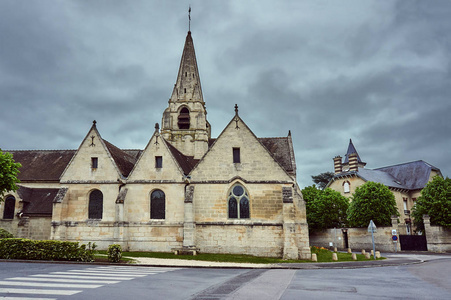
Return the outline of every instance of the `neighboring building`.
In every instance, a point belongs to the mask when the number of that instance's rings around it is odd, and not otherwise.
[[[362,161],[351,140],[343,162],[341,156],[334,157],[334,170],[335,174],[327,186],[328,187],[339,192],[343,195],[349,198],[355,192],[356,188],[368,181],[381,183],[388,187],[394,194],[400,216],[400,222],[401,234],[411,234],[411,224],[410,211],[418,197],[420,196],[421,191],[432,178],[437,175],[442,176],[439,169],[421,160],[374,169],[364,169],[366,163]]]
[[[121,244],[124,250],[159,251],[170,251],[174,249],[198,249],[203,252],[230,253],[241,253],[264,256],[282,256],[286,258],[310,258],[310,253],[304,200],[296,181],[296,166],[291,136],[272,138],[257,138],[239,115],[237,105],[228,125],[216,139],[211,139],[211,130],[204,102],[191,32],[188,31],[177,78],[168,107],[163,114],[161,131],[158,125],[144,150],[123,150],[104,140],[99,132],[95,121],[77,150],[63,150],[9,151],[22,166],[20,175],[21,187],[17,192],[8,194],[0,210],[3,217],[0,226],[20,237],[88,242],[96,242],[102,250],[112,243]]]

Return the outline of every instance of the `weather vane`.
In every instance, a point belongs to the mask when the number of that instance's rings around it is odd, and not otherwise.
[[[190,15],[191,11],[191,7],[189,5],[189,15],[188,13],[189,19],[189,32],[190,30],[190,25],[191,19]]]

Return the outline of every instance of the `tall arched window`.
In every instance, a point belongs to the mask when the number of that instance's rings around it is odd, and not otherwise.
[[[156,190],[152,192],[151,197],[151,204],[150,211],[151,219],[165,219],[165,195],[163,191],[159,190]]]
[[[250,209],[249,198],[248,194],[246,190],[243,186],[239,184],[235,184],[232,188],[228,196],[228,218],[239,218],[241,219],[250,218]]]
[[[101,191],[97,190],[93,190],[90,194],[89,199],[88,219],[102,219],[103,211],[103,195]]]
[[[185,107],[183,107],[180,112],[178,118],[178,125],[179,129],[189,129],[190,127],[190,119],[189,110]]]
[[[14,196],[9,196],[5,199],[4,206],[3,219],[12,219],[14,218],[15,204],[16,200]]]

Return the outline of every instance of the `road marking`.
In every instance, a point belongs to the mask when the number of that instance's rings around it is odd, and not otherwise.
[[[103,286],[101,285],[80,284],[68,284],[52,283],[32,282],[23,282],[9,281],[3,280],[5,281],[0,281],[0,285],[5,286],[3,285],[14,286],[23,286],[42,287],[46,287],[65,288],[97,288]]]
[[[31,297],[33,298],[27,297],[1,297],[2,300],[58,300],[55,298],[39,298]]]
[[[50,282],[58,282],[79,283],[93,283],[112,284],[118,283],[121,281],[101,280],[96,280],[90,279],[86,280],[82,279],[73,279],[53,278],[46,278],[45,279],[46,275],[41,275],[45,278],[33,277],[21,277],[9,278],[6,280],[18,280],[16,281],[22,280],[29,281]]]
[[[24,289],[4,288],[0,288],[0,293],[5,293],[26,294],[36,294],[43,295],[41,294],[58,295],[74,295],[74,294],[82,292],[82,290],[60,290],[40,289]]]
[[[78,275],[68,275],[60,274],[62,275],[48,274],[34,274],[36,275],[31,275],[29,276],[36,277],[40,277],[59,278],[64,278],[83,279],[90,279],[94,278],[97,279],[116,280],[131,280],[135,278],[127,277],[111,277],[95,276],[97,277]]]

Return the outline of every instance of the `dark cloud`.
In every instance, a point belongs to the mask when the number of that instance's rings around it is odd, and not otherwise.
[[[298,166],[298,181],[303,186],[312,184],[310,176],[334,169],[332,159],[336,155],[344,155],[350,138],[369,168],[422,159],[440,168],[446,176],[451,172],[448,150],[451,146],[450,131],[451,57],[451,4],[447,1],[435,1],[433,5],[426,1],[285,1],[281,2],[203,1],[26,1],[6,1],[0,1],[0,147],[4,149],[76,149],[95,119],[103,138],[122,148],[144,148],[154,131],[154,124],[160,121],[175,82],[188,24],[187,7],[192,6],[192,29],[204,96],[213,135],[217,137],[233,116],[235,102],[239,105],[240,115],[258,137],[285,136],[292,131]]]

